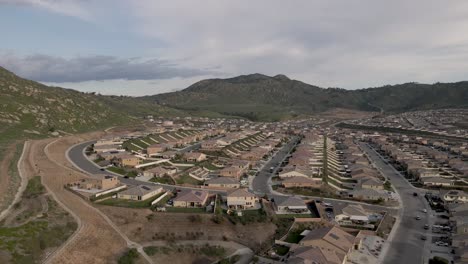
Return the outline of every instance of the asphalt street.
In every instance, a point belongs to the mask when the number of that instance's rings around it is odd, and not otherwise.
[[[254,192],[258,195],[271,195],[271,178],[281,164],[281,163],[296,145],[299,139],[298,137],[294,137],[294,138],[281,148],[263,167],[255,177],[252,183],[252,188]],[[269,172],[271,167],[276,167],[273,173]]]
[[[429,230],[424,230],[424,225],[427,224],[431,225],[434,222],[431,216],[431,211],[424,197],[423,191],[414,187],[390,165],[386,163],[378,154],[366,144],[362,143],[361,146],[375,166],[391,183],[394,189],[396,190],[400,197],[401,208],[399,213],[400,221],[395,223],[393,236],[388,242],[390,243],[387,252],[383,259],[383,263],[393,264],[396,263],[427,263],[428,259],[431,234]],[[425,235],[428,239],[425,241],[420,238]],[[427,209],[429,213],[424,213],[422,209]],[[416,220],[416,216],[420,216],[422,220]],[[415,192],[419,195],[414,196]]]
[[[88,146],[95,143],[97,141],[88,141],[73,146],[68,150],[67,154],[68,158],[73,164],[76,168],[87,174],[91,176],[95,174],[109,174],[119,176],[121,182],[127,185],[158,185],[163,187],[169,190],[176,188],[175,186],[171,185],[162,184],[158,184],[150,182],[145,182],[137,180],[130,178],[125,178],[121,175],[108,171],[104,171],[98,166],[93,162],[91,161],[85,156],[84,151],[86,148]],[[177,186],[177,189],[201,189],[197,188],[183,187]],[[225,191],[213,190],[209,190],[210,192],[215,193],[225,193]],[[197,147],[195,146],[191,149],[196,149]],[[187,148],[183,151],[188,151]]]

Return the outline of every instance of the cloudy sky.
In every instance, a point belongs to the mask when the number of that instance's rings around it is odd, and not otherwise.
[[[207,0],[200,1],[182,0],[161,1],[147,0],[0,0],[0,65],[24,77],[48,84],[106,94],[146,95],[182,89],[201,79],[230,77],[242,74],[259,73],[270,75],[285,74],[292,78],[324,87],[337,87],[352,89],[415,81],[429,83],[468,80],[468,1],[396,0],[391,1],[369,0],[350,1],[296,0],[292,1],[272,0],[243,1]]]

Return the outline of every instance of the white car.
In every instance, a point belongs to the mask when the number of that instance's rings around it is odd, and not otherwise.
[[[427,209],[423,209],[422,211],[423,213],[427,213]]]

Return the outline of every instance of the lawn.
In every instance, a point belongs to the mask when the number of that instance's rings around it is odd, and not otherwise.
[[[191,208],[173,207],[166,207],[166,211],[169,212],[186,213],[207,213],[205,208]]]
[[[275,224],[277,228],[276,229],[274,238],[277,239],[283,238],[282,237],[286,234],[293,224],[294,222],[294,220],[290,218],[276,218],[274,221]]]
[[[110,166],[112,167],[108,167],[107,170],[121,175],[124,176],[132,177],[133,178],[137,176],[137,171],[133,170],[128,171],[125,169],[120,167]]]
[[[149,180],[152,182],[157,182],[163,184],[168,184],[172,185],[175,184],[173,179],[171,177],[167,176],[162,176],[164,177],[154,177]]]
[[[202,182],[195,179],[191,177],[187,174],[182,174],[184,175],[178,176],[180,177],[176,179],[176,183],[179,184],[187,184],[196,185],[200,185],[204,184]]]
[[[289,251],[289,247],[288,247],[281,245],[276,245],[274,248],[275,253],[281,256],[282,256],[286,255]]]
[[[300,235],[303,232],[300,230],[291,230],[293,231],[289,232],[285,240],[285,242],[292,243],[297,243],[304,237]]]
[[[229,220],[230,221],[235,224],[239,222],[243,225],[251,223],[260,222],[265,222],[269,219],[268,218],[265,211],[262,209],[258,209],[260,210],[246,210],[242,211],[242,216],[233,215],[229,215],[227,216]]]
[[[125,175],[126,173],[126,171],[122,168],[117,167],[113,166],[109,167],[106,169],[108,170],[115,173],[122,175]]]

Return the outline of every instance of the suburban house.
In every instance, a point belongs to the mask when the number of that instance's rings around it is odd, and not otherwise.
[[[328,227],[318,228],[313,230],[309,230],[305,231],[305,236],[299,241],[299,245],[303,246],[307,246],[316,247],[325,250],[329,250],[334,251],[344,258],[345,256],[353,246],[356,237],[352,235],[337,227],[333,226],[334,227]]]
[[[363,205],[355,204],[351,204],[341,208],[335,208],[335,221],[340,225],[363,225],[367,224],[373,219],[372,214],[366,211],[362,206]]]
[[[224,168],[219,171],[219,175],[225,177],[232,177],[238,180],[239,180],[242,175],[243,175],[245,170],[241,168],[233,166],[229,166]]]
[[[301,246],[293,245],[290,249],[290,255],[288,259],[287,263],[296,264],[313,264],[317,263],[322,264],[343,264],[345,257],[344,255],[333,250],[331,250],[315,247]]]
[[[159,166],[147,170],[143,172],[143,175],[146,177],[162,177],[167,175],[167,176],[175,174],[177,172],[177,168],[173,167],[165,166]]]
[[[378,190],[384,190],[384,183],[380,180],[376,178],[366,178],[361,181],[361,186],[362,188]]]
[[[183,190],[177,194],[177,197],[173,199],[174,203],[174,207],[203,207],[205,206],[209,196],[207,191],[200,190]]]
[[[454,185],[454,181],[453,180],[439,177],[429,177],[425,178],[421,178],[420,180],[424,185],[429,186],[450,186]]]
[[[201,145],[201,149],[206,150],[218,150],[222,148],[221,144],[217,142],[219,141],[215,139],[212,140],[207,140],[202,142]]]
[[[342,264],[346,256],[342,254],[335,251],[324,249],[318,247],[304,246],[292,245],[290,249],[290,255],[287,263],[298,264],[313,264],[317,263],[322,264]]]
[[[322,179],[320,178],[316,178],[296,177],[288,177],[282,181],[282,184],[285,188],[302,187],[321,188],[320,187],[322,184]]]
[[[154,144],[147,147],[147,152],[148,156],[150,156],[161,153],[167,150],[167,145],[165,144]]]
[[[103,190],[111,189],[116,187],[120,185],[120,180],[115,176],[97,174],[92,177],[94,178],[85,178],[70,184],[71,186],[75,186],[79,189],[88,190],[94,189]]]
[[[209,180],[205,181],[204,185],[210,188],[238,188],[241,186],[240,185],[239,181],[235,180],[234,178],[228,177],[217,177]]]
[[[292,167],[283,170],[283,171],[279,173],[279,177],[281,178],[296,177],[312,177],[317,173],[312,170],[310,170],[295,168],[290,168]]]
[[[302,199],[290,196],[284,197],[282,197],[278,196],[275,200],[275,204],[277,209],[277,213],[280,214],[301,213],[305,213],[310,212],[307,206],[307,205]]]
[[[187,162],[199,162],[203,161],[207,159],[206,154],[197,152],[188,152],[184,154],[183,157]]]
[[[238,210],[242,210],[251,208],[255,208],[256,206],[259,202],[259,200],[255,194],[249,192],[245,189],[236,189],[234,190],[228,191],[227,198],[227,204],[228,208]]]
[[[93,149],[94,149],[95,152],[99,154],[99,153],[115,151],[119,151],[121,148],[121,146],[119,145],[95,145]]]
[[[138,185],[121,192],[116,195],[120,199],[125,199],[130,200],[141,201],[146,200],[160,193],[164,192],[163,188],[158,186],[154,186]]]
[[[387,200],[391,199],[391,195],[386,192],[386,191],[371,189],[362,188],[358,188],[348,192],[349,196],[350,197],[363,200],[371,200],[376,201],[380,199],[381,200],[387,201]]]
[[[447,191],[443,196],[443,198],[444,202],[449,203],[464,203],[468,202],[468,193],[465,192],[460,190],[449,190],[451,191]]]
[[[134,167],[140,163],[140,159],[134,155],[126,154],[127,155],[122,155],[117,157],[117,162],[120,166],[125,167]]]

